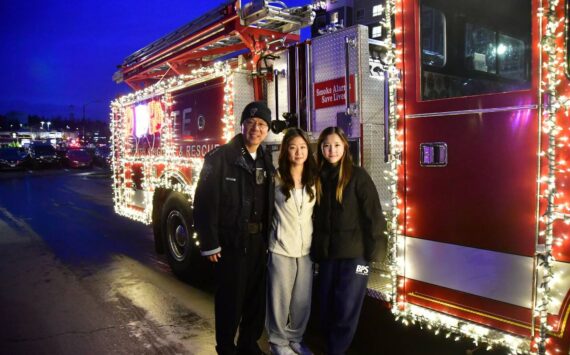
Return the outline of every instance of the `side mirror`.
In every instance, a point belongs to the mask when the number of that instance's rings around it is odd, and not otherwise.
[[[286,121],[277,120],[273,120],[270,125],[272,133],[278,134],[280,133],[287,128],[288,124]]]
[[[279,120],[278,118],[275,120],[271,122],[271,129],[273,133],[278,134],[280,133],[287,128],[297,126],[297,117],[298,117],[296,113],[292,113],[286,112],[282,114],[284,120]]]

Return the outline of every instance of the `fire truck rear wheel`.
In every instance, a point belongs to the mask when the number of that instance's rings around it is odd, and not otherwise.
[[[196,258],[197,249],[194,245],[192,223],[192,214],[190,205],[186,198],[182,195],[178,193],[172,193],[167,199],[162,209],[161,217],[162,235],[163,243],[169,263],[174,273],[179,276],[190,276],[192,272],[192,260]]]

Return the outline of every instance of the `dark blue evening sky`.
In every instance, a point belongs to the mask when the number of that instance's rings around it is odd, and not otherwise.
[[[130,88],[124,84],[118,85],[112,81],[112,75],[127,56],[226,1],[222,0],[197,1],[185,0],[128,0],[124,1],[94,0],[65,1],[61,0],[34,0],[28,1],[0,0],[0,73],[3,83],[0,87],[0,114],[15,111],[21,112],[21,116],[35,114],[51,117],[56,116],[82,118],[84,104],[87,118],[108,119],[110,101],[118,95],[130,92]],[[284,0],[288,7],[311,3],[311,0]]]

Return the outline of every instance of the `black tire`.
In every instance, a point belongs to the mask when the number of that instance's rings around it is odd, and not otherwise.
[[[173,191],[168,197],[162,209],[161,217],[162,239],[165,253],[169,264],[175,275],[182,278],[200,281],[204,276],[204,269],[205,262],[200,255],[199,249],[193,236],[194,235],[191,206],[185,197],[181,194]]]

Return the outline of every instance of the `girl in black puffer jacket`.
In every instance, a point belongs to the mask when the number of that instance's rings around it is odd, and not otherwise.
[[[370,261],[377,260],[385,251],[385,237],[386,223],[383,216],[377,191],[371,178],[364,169],[353,165],[349,150],[348,141],[343,131],[337,127],[329,127],[322,132],[318,140],[317,163],[321,173],[316,185],[317,195],[317,202],[314,213],[314,228],[311,254],[314,260],[319,263],[319,291],[321,310],[321,324],[326,340],[328,354],[344,354],[352,341],[357,325],[366,289]]]

